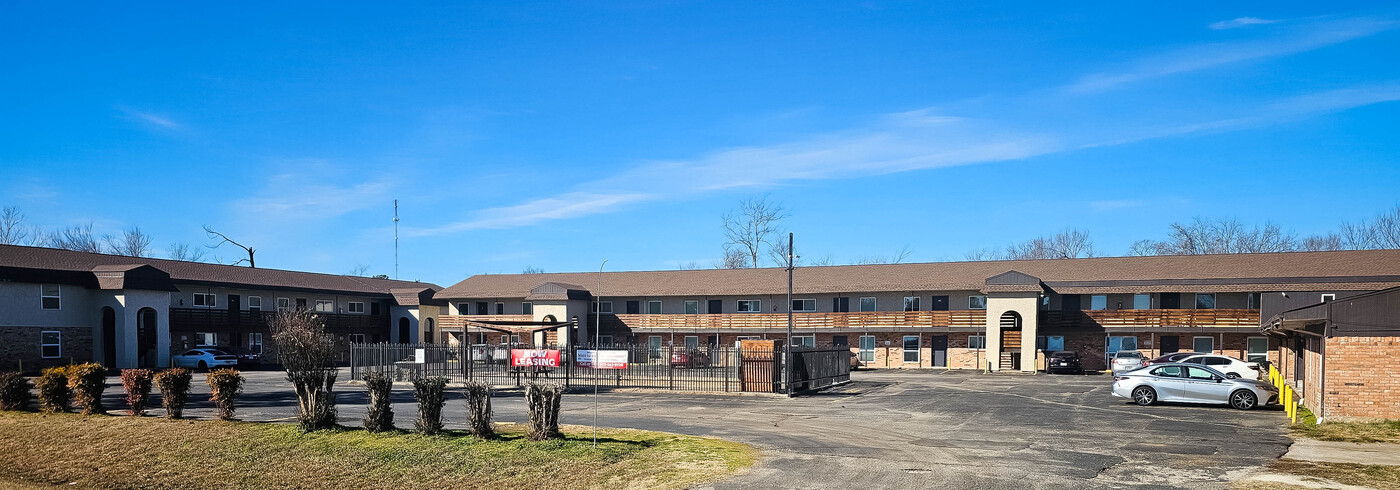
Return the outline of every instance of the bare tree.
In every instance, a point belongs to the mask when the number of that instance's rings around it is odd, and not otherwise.
[[[120,238],[108,236],[104,237],[109,249],[113,254],[134,257],[145,257],[149,255],[150,251],[150,246],[153,241],[153,238],[141,231],[139,227],[135,226],[124,231]]]
[[[1337,233],[1330,233],[1325,235],[1314,235],[1306,238],[1299,242],[1299,248],[1304,251],[1330,251],[1343,250],[1342,245],[1342,237]]]
[[[204,229],[209,238],[220,238],[219,242],[213,245],[207,246],[211,249],[215,249],[225,243],[229,243],[242,249],[247,253],[247,258],[238,260],[228,265],[237,265],[247,261],[249,268],[255,268],[255,264],[254,257],[255,251],[252,247],[243,245],[231,239],[225,235],[212,229],[212,228],[206,225]]]
[[[1376,217],[1371,227],[1375,243],[1377,248],[1394,249],[1400,249],[1400,204],[1394,208]]]
[[[0,210],[0,245],[19,245],[28,243],[32,243],[30,234],[32,229],[24,225],[25,217],[18,207],[8,206]]]
[[[371,278],[376,279],[384,279],[386,280],[391,278],[386,274],[376,274],[378,275],[371,276]]]
[[[77,225],[59,230],[48,236],[48,246],[54,248],[93,253],[103,253],[103,246],[93,235],[93,224],[89,223],[85,225]]]
[[[1159,255],[1159,249],[1161,242],[1148,239],[1135,241],[1129,248],[1128,255],[1133,256],[1152,256]]]
[[[988,261],[1001,260],[1001,254],[997,249],[990,248],[971,251],[964,254],[964,260],[969,261]]]
[[[1375,232],[1376,230],[1368,223],[1362,223],[1359,224],[1343,223],[1340,230],[1341,239],[1344,249],[1351,250],[1362,250],[1375,248],[1378,242]]]
[[[522,274],[542,274],[546,271],[542,268],[531,266],[527,266],[522,270]]]
[[[167,257],[173,260],[197,262],[202,262],[206,254],[204,250],[197,248],[193,248],[184,243],[176,243],[169,246],[166,251]]]
[[[1042,236],[1023,242],[1008,246],[1001,258],[1009,260],[1066,259],[1091,257],[1095,256],[1089,232],[1077,229],[1070,228],[1047,237]]]
[[[700,268],[699,262],[694,261],[689,261],[689,262],[678,264],[677,267],[678,270],[696,270]]]
[[[370,266],[367,264],[358,264],[344,275],[359,277],[367,277]]]
[[[1216,220],[1197,217],[1189,223],[1175,222],[1171,224],[1167,239],[1163,241],[1138,241],[1129,252],[1136,254],[1150,249],[1156,255],[1189,255],[1281,252],[1299,249],[1297,237],[1284,231],[1277,225],[1268,222],[1261,226],[1248,227],[1236,219],[1222,219]]]
[[[829,254],[827,254],[812,260],[807,263],[807,265],[812,266],[831,266],[836,264]]]
[[[730,247],[726,247],[724,251],[724,256],[713,263],[713,267],[717,269],[740,269],[749,267],[749,257],[745,252],[735,248]]]
[[[726,263],[731,250],[737,250],[748,257],[749,267],[759,267],[759,256],[770,250],[777,236],[781,235],[780,221],[789,216],[781,204],[768,202],[768,195],[758,198],[751,198],[740,201],[738,208],[725,213],[722,217],[726,240],[725,246]],[[786,261],[784,253],[784,265]]]

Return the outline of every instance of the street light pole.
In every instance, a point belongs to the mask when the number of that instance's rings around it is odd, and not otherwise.
[[[599,412],[598,403],[598,384],[596,368],[600,338],[601,316],[601,279],[604,267],[609,259],[605,259],[600,266],[599,272],[597,278],[595,309],[594,339],[593,346],[592,363],[593,375],[595,411],[594,418],[593,446],[596,450],[597,444],[597,439],[598,417]]]
[[[787,257],[788,261],[787,268],[788,281],[787,294],[787,327],[786,336],[784,344],[785,348],[784,365],[784,379],[788,396],[792,396],[792,365],[791,346],[793,335],[793,321],[792,300],[794,261],[793,248],[793,233],[789,232],[789,243]]]

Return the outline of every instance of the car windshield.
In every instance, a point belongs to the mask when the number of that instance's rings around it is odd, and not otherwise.
[[[220,350],[212,349],[205,349],[205,352],[209,353],[211,355],[216,355],[214,356],[223,355],[227,355],[226,353]]]

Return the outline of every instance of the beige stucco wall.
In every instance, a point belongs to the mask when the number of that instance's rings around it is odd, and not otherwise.
[[[1021,343],[1020,354],[1022,359],[1020,370],[1024,372],[1035,372],[1037,325],[1037,309],[1039,301],[1039,293],[994,293],[988,295],[988,309],[986,317],[986,359],[990,361],[992,371],[1001,370],[999,362],[1002,344],[1000,322],[1000,318],[1005,312],[1014,311],[1022,317]]]

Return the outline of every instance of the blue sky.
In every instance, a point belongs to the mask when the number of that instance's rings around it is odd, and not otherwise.
[[[742,198],[766,194],[789,208],[801,255],[847,262],[909,246],[915,261],[943,260],[1072,227],[1090,230],[1099,254],[1120,255],[1137,239],[1163,237],[1168,223],[1204,216],[1275,222],[1298,234],[1325,232],[1400,204],[1400,63],[1400,10],[1350,2],[1047,5],[1043,2],[872,3],[486,3],[443,7],[345,3],[135,7],[125,4],[6,5],[0,11],[0,205],[20,206],[34,223],[54,227],[93,222],[100,234],[139,224],[163,250],[168,243],[208,244],[200,226],[208,224],[258,248],[259,266],[341,273],[366,263],[372,273],[393,273],[392,200],[401,201],[400,277],[450,284],[475,273],[594,270],[605,258],[612,270],[665,269],[691,262],[707,265],[721,253],[720,215]],[[226,247],[213,252],[228,262],[238,255]]]

